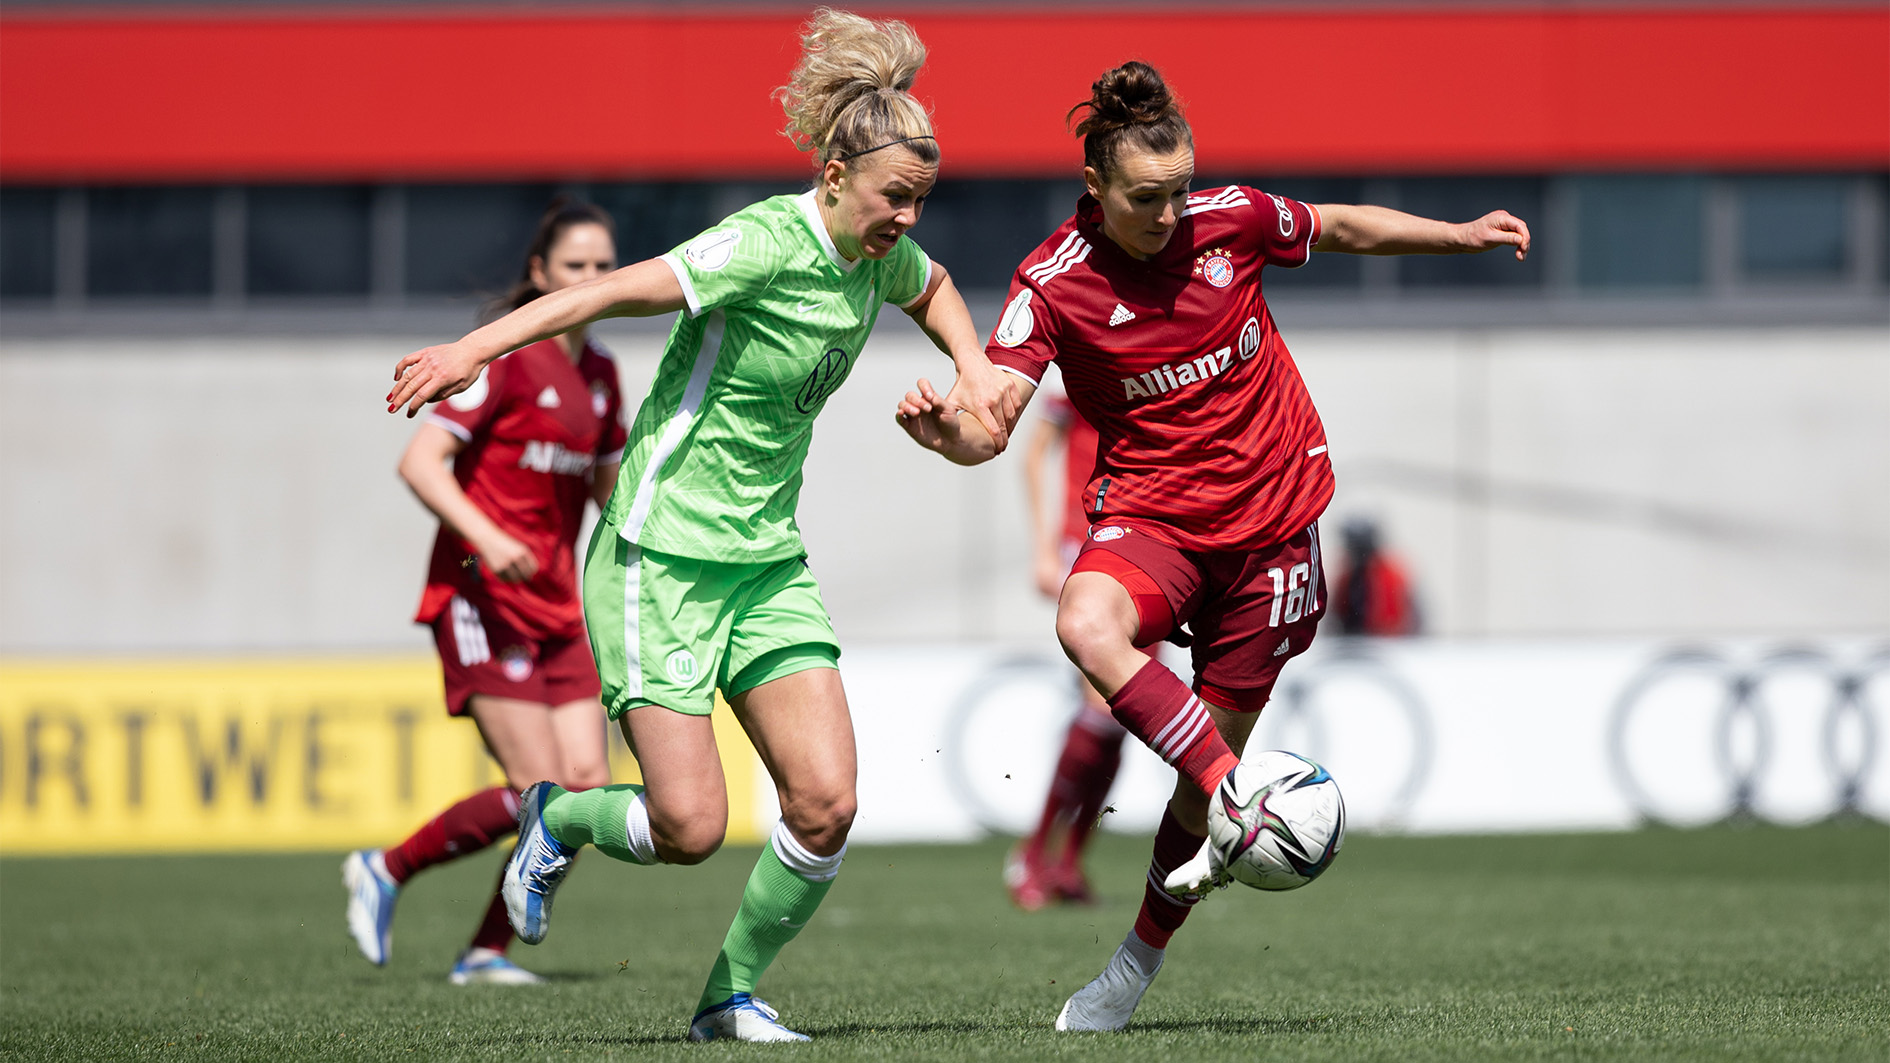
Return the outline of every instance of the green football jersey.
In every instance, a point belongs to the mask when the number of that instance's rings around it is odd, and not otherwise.
[[[740,211],[663,257],[680,281],[687,305],[669,336],[656,377],[634,423],[606,517],[625,539],[657,551],[720,562],[765,562],[803,554],[795,513],[815,417],[857,361],[883,302],[909,306],[921,297],[931,281],[931,261],[911,239],[901,238],[886,259],[848,261],[836,251],[811,192],[768,199]]]

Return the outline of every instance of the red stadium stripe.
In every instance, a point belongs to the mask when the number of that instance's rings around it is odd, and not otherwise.
[[[1890,152],[1890,11],[1880,6],[1779,7],[1279,11],[924,11],[911,17],[932,51],[918,90],[934,102],[948,166],[955,174],[1070,174],[1081,158],[1062,116],[1101,70],[1132,56],[1160,65],[1188,104],[1207,170],[1267,172],[1470,172],[1707,167],[1737,169],[1882,168]],[[0,176],[9,182],[150,180],[629,178],[804,174],[807,162],[778,135],[782,117],[768,96],[794,62],[797,13],[439,13],[283,12],[150,15],[117,11],[10,13],[0,20]]]

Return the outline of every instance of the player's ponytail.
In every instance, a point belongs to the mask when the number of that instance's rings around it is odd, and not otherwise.
[[[1192,147],[1192,135],[1179,103],[1154,67],[1139,61],[1131,61],[1109,71],[1093,83],[1091,98],[1070,109],[1066,121],[1087,109],[1081,121],[1074,125],[1075,134],[1084,138],[1085,165],[1093,169],[1105,182],[1112,176],[1124,143],[1157,154],[1167,154],[1185,145]]]
[[[601,225],[614,238],[614,221],[608,212],[599,207],[562,193],[554,198],[540,219],[524,258],[518,280],[504,293],[483,303],[480,316],[481,322],[491,322],[545,294],[535,286],[531,276],[534,259],[543,264],[566,230],[581,223]]]
[[[800,150],[812,152],[817,168],[834,159],[850,161],[891,147],[903,147],[923,162],[936,163],[940,153],[927,109],[908,92],[926,58],[926,48],[909,25],[899,20],[874,20],[821,6],[803,29],[801,59],[787,84],[774,91],[787,116],[785,133]]]

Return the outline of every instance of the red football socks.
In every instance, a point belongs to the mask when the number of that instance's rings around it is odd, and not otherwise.
[[[1151,660],[1108,700],[1116,718],[1124,727],[1207,794],[1213,794],[1214,788],[1239,761],[1217,731],[1203,704],[1175,674],[1157,661]]]
[[[484,948],[503,953],[514,939],[515,935],[508,919],[506,906],[500,893],[496,890],[481,923],[470,943],[471,948]]]
[[[1067,834],[1057,863],[1065,869],[1077,868],[1120,765],[1124,729],[1112,717],[1086,708],[1079,712],[1069,728],[1038,829],[1031,841],[1034,857],[1040,857],[1043,844],[1058,823],[1067,824]]]
[[[474,794],[451,806],[399,844],[384,851],[383,857],[390,877],[399,885],[421,870],[483,849],[497,839],[517,829],[518,795],[508,787],[501,785]]]
[[[1157,949],[1165,949],[1199,898],[1179,898],[1166,892],[1162,885],[1173,870],[1193,857],[1199,850],[1205,838],[1185,830],[1166,808],[1155,838],[1143,902],[1134,925],[1134,933],[1144,942]]]

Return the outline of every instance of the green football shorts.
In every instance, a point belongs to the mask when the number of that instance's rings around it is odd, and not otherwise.
[[[697,716],[712,713],[717,688],[729,699],[769,681],[812,668],[836,668],[840,650],[816,581],[801,558],[750,564],[713,562],[647,550],[624,540],[612,523],[598,522],[583,577],[585,614],[602,687],[602,700],[612,720],[639,706],[654,705]]]

